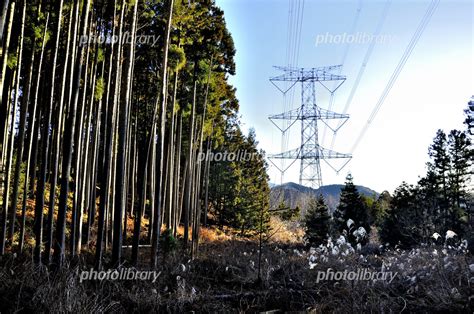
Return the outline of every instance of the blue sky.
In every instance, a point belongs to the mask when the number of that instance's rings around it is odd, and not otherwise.
[[[343,183],[347,173],[351,172],[357,184],[365,185],[380,192],[384,190],[393,191],[403,180],[414,184],[425,172],[425,164],[428,160],[427,151],[437,129],[463,128],[463,110],[474,91],[473,37],[474,33],[474,2],[469,0],[457,1],[442,0],[375,119],[355,151],[351,161],[338,175],[322,163],[323,184]],[[237,74],[229,80],[237,88],[243,129],[255,128],[260,147],[270,154],[281,151],[281,133],[268,119],[269,115],[284,112],[284,97],[269,81],[269,77],[281,74],[271,66],[286,64],[289,2],[294,0],[216,0],[217,4],[224,10],[227,25],[233,37],[237,51],[236,58]],[[374,32],[386,2],[369,0],[358,1],[327,1],[305,0],[298,63],[298,67],[313,67],[340,64],[346,50],[347,54],[341,73],[347,76],[347,80],[336,93],[333,111],[342,111],[361,65],[369,43],[315,43],[318,36],[370,34]],[[348,111],[352,117],[338,133],[335,142],[334,151],[349,152],[357,137],[367,120],[431,1],[418,1],[393,0],[380,33],[387,39],[376,44],[361,81]],[[285,173],[284,181],[298,182],[299,166],[298,162]],[[290,130],[288,150],[299,146],[299,127]],[[317,93],[319,106],[327,109],[329,105],[329,95],[320,89]],[[323,146],[331,148],[332,134],[320,128],[320,140],[325,133]],[[272,182],[279,183],[281,178],[277,169],[270,165],[269,174]],[[296,108],[300,105],[299,86],[295,91],[291,107]],[[359,6],[361,8],[355,29],[351,29]]]

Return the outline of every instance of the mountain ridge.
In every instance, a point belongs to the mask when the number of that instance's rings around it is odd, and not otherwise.
[[[316,197],[320,194],[322,195],[331,212],[334,212],[339,203],[341,190],[344,186],[343,184],[338,184],[324,185],[317,189],[315,189],[292,182],[288,182],[281,185],[271,184],[270,202],[271,208],[275,208],[279,205],[281,197],[286,205],[292,208],[297,206],[301,208],[302,212],[300,213],[304,214],[307,204],[312,197]],[[377,197],[381,194],[374,190],[361,185],[356,185],[357,188],[360,194],[366,196],[373,196]]]

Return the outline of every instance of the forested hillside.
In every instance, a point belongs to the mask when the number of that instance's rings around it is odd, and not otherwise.
[[[270,200],[271,208],[277,207],[282,200],[287,206],[305,208],[312,197],[316,197],[321,194],[332,213],[336,209],[339,203],[341,190],[344,185],[333,184],[335,185],[324,185],[317,189],[310,188],[294,183],[286,183],[281,185],[277,185],[271,188]],[[357,185],[359,193],[367,197],[377,198],[380,194],[367,187]]]
[[[95,250],[97,265],[101,265],[103,254],[111,249],[113,264],[117,265],[123,261],[122,244],[132,243],[131,263],[137,264],[140,243],[151,243],[151,265],[157,265],[160,229],[176,237],[179,223],[184,225],[184,246],[190,248],[193,254],[197,252],[200,226],[208,224],[207,218],[211,217],[214,223],[225,223],[244,230],[258,228],[257,211],[268,207],[268,186],[263,153],[257,150],[256,133],[242,134],[238,119],[239,105],[227,76],[235,74],[234,44],[225,24],[222,11],[211,1],[184,3],[180,1],[61,1],[49,2],[6,1],[3,6],[8,21],[5,25],[5,48],[2,52],[1,160],[2,178],[0,252],[22,252],[34,246],[34,261],[60,266],[67,255],[73,257],[85,250]],[[233,153],[240,150],[253,155],[252,160],[225,160],[214,162],[200,156],[223,152]],[[133,220],[133,234],[124,227]],[[143,238],[141,228],[148,230]]]

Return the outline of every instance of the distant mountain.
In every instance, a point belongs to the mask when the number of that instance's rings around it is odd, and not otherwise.
[[[286,205],[293,208],[299,206],[302,210],[303,215],[310,197],[322,194],[329,208],[332,212],[336,209],[339,203],[341,190],[345,185],[336,184],[323,186],[317,189],[315,189],[297,184],[297,183],[290,182],[282,185],[272,185],[271,188],[270,200],[271,208],[276,208],[282,198]],[[378,197],[379,193],[369,188],[362,186],[356,186],[361,195]]]

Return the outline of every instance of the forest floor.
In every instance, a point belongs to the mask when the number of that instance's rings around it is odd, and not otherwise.
[[[53,272],[42,266],[35,266],[28,254],[18,255],[10,253],[0,259],[0,312],[151,312],[217,312],[300,311],[317,313],[324,312],[445,312],[472,313],[474,306],[474,258],[462,247],[425,246],[410,250],[386,249],[370,244],[360,250],[349,250],[347,244],[340,241],[316,248],[307,248],[301,244],[300,235],[284,230],[275,235],[270,242],[264,244],[261,259],[260,281],[258,277],[259,246],[257,239],[244,238],[211,228],[204,230],[198,255],[193,260],[178,248],[160,259],[158,280],[81,280],[81,272],[90,270],[94,259],[93,252],[86,252],[58,272]],[[322,279],[322,273],[351,271],[358,272],[362,271],[395,273],[393,280],[350,280]],[[146,259],[147,248],[142,248],[142,260]],[[130,250],[125,250],[124,257],[129,258]],[[142,270],[148,267],[144,264],[137,268]],[[123,268],[132,267],[124,263]]]

